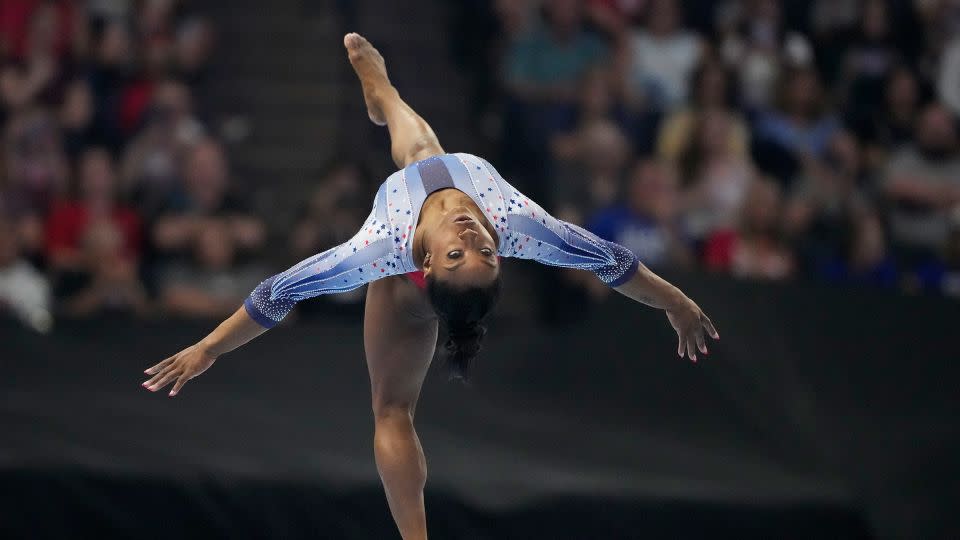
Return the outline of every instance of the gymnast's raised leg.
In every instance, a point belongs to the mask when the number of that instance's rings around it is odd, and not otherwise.
[[[438,324],[432,309],[422,293],[404,276],[395,276],[370,283],[367,293],[364,326],[364,343],[370,377],[375,424],[374,446],[376,462],[392,515],[404,540],[427,539],[423,490],[426,479],[426,461],[413,424],[415,409],[423,380],[434,354],[437,338]],[[393,159],[399,167],[443,152],[431,127],[404,102],[389,81],[382,56],[367,40],[357,34],[349,34],[343,38],[350,60],[362,84],[370,119],[380,125],[387,124],[390,133]]]
[[[383,57],[365,38],[355,33],[345,35],[344,42],[351,63],[361,82],[370,119],[378,125],[387,125],[390,134],[392,156],[396,165],[401,168],[409,164],[443,152],[431,127],[400,98],[399,94],[389,81]]]

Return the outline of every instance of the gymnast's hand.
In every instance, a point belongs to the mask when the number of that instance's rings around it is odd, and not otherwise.
[[[213,365],[218,357],[196,344],[144,371],[148,375],[152,375],[152,378],[142,383],[143,387],[153,392],[162,389],[174,381],[174,385],[169,393],[169,397],[174,397],[187,381],[203,373]]]
[[[705,333],[714,339],[719,339],[718,333],[710,320],[696,303],[685,295],[672,306],[665,309],[669,321],[678,335],[679,340],[677,353],[681,358],[686,354],[691,361],[697,362],[697,350],[706,355],[708,351],[705,340]]]
[[[144,371],[148,375],[153,376],[141,385],[154,392],[176,381],[169,394],[170,398],[175,396],[187,381],[203,373],[212,366],[219,356],[228,353],[264,333],[268,330],[252,319],[244,307],[240,306],[233,314],[202,340],[194,345]]]

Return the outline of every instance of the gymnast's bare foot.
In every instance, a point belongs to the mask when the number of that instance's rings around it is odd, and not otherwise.
[[[349,59],[361,82],[369,117],[376,124],[382,126],[388,124],[381,105],[382,99],[396,92],[389,80],[385,66],[385,61],[379,52],[362,36],[356,33],[347,33],[344,38],[344,44],[348,52]]]

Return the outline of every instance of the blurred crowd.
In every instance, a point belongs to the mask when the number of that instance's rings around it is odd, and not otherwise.
[[[0,314],[16,317],[39,331],[48,330],[57,316],[81,317],[106,311],[144,315],[162,310],[187,316],[220,315],[234,309],[261,276],[248,263],[265,242],[264,224],[236,194],[223,146],[204,124],[203,111],[196,110],[195,89],[204,83],[215,38],[214,28],[186,2],[171,0],[1,0],[0,5]]]
[[[799,279],[960,296],[960,0],[729,0],[710,2],[666,0],[474,0],[464,3],[453,32],[455,53],[476,92],[475,119],[499,154],[495,162],[507,177],[556,213],[634,251],[644,263],[656,269],[691,269],[766,280]]]
[[[462,0],[453,30],[453,49],[471,89],[473,124],[489,145],[483,151],[510,180],[559,216],[630,248],[652,269],[714,272],[770,281],[795,278],[960,297],[960,0]],[[278,267],[262,265],[267,229],[236,182],[223,144],[211,128],[197,95],[208,78],[216,28],[187,0],[1,0],[0,5],[0,313],[44,332],[57,317],[82,317],[103,312],[214,318],[233,311],[260,279]],[[376,180],[357,162],[332,164],[312,189],[287,237],[285,264],[346,240],[365,219]],[[553,273],[554,284],[586,299],[604,293],[597,283],[574,271]],[[325,298],[326,306],[359,306],[363,292]]]

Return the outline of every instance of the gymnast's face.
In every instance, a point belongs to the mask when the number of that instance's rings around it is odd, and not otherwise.
[[[486,286],[495,280],[499,271],[499,260],[497,256],[497,244],[490,232],[482,224],[485,218],[469,208],[461,206],[444,212],[424,237],[425,257],[423,265],[424,275],[463,287]]]

